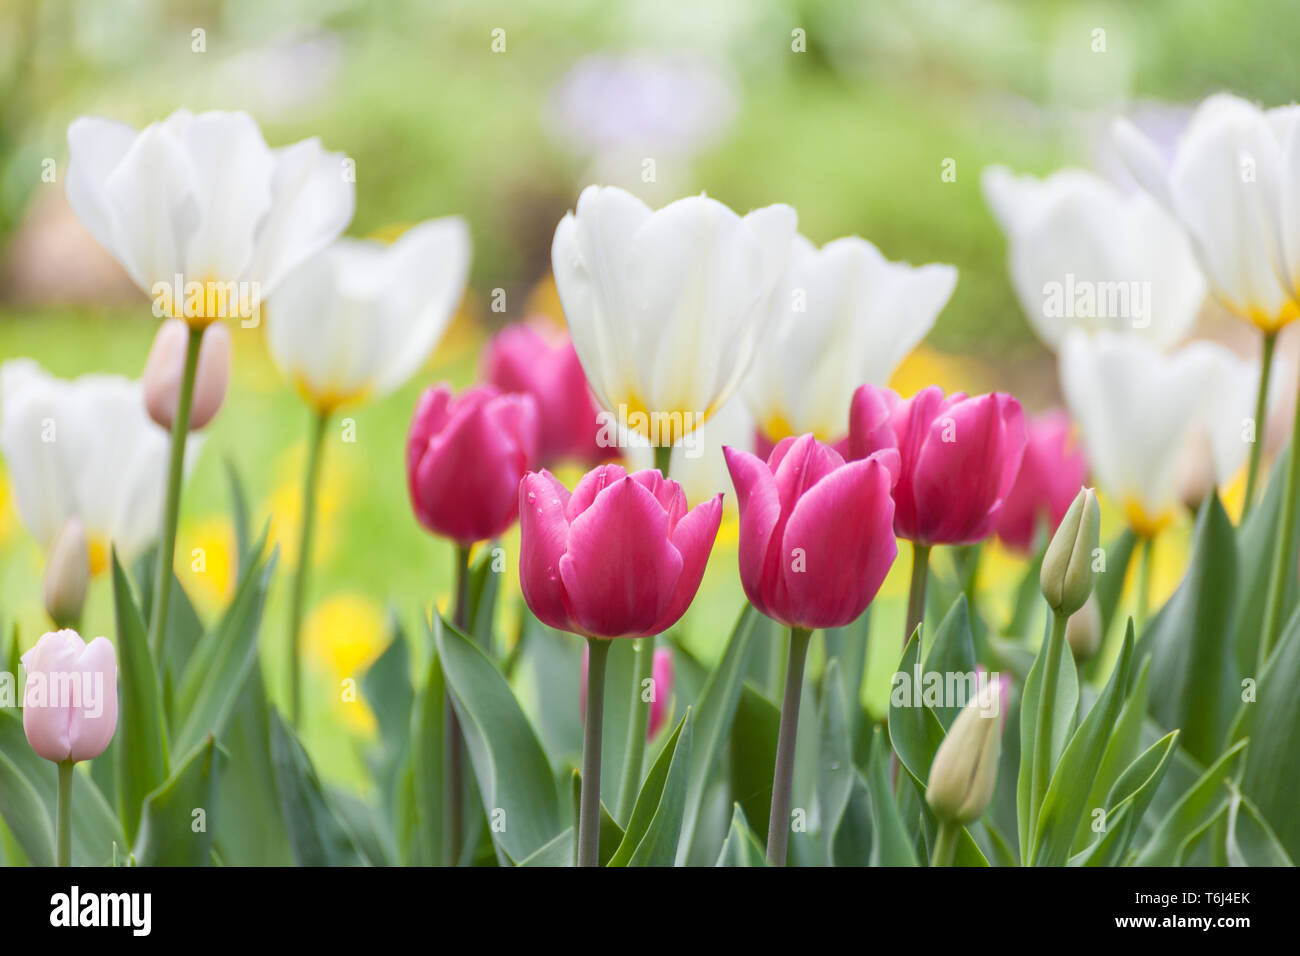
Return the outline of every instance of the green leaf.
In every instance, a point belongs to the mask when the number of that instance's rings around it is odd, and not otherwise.
[[[889,779],[888,766],[889,747],[885,732],[878,726],[874,728],[865,781],[870,797],[873,834],[871,850],[871,866],[918,866],[911,840],[903,824]]]
[[[226,458],[225,465],[231,502],[231,518],[234,529],[236,541],[237,574],[241,575],[256,556],[252,550],[250,512],[243,487],[233,460]]]
[[[728,832],[715,866],[720,867],[767,867],[764,848],[750,827],[740,804],[736,802]]]
[[[733,800],[742,804],[745,815],[757,832],[766,833],[772,795],[772,783],[780,721],[780,710],[753,684],[747,681],[743,685],[729,739],[730,760],[728,764],[730,791]]]
[[[1189,842],[1222,811],[1226,803],[1226,790],[1237,763],[1248,743],[1243,739],[1231,747],[1183,794],[1157,826],[1154,833],[1140,852],[1136,861],[1138,866],[1169,866],[1178,865]]]
[[[1177,743],[1179,731],[1173,731],[1160,739],[1133,761],[1115,782],[1103,804],[1104,814],[1102,820],[1105,828],[1096,841],[1071,860],[1072,864],[1092,867],[1117,865],[1121,863],[1170,765]],[[1085,832],[1092,833],[1090,826]]]
[[[608,866],[672,866],[676,856],[686,796],[692,744],[692,709],[687,707],[685,715],[663,747],[640,791],[622,842],[609,862]]]
[[[901,764],[917,782],[923,791],[934,756],[944,736],[945,730],[934,711],[923,705],[923,676],[919,663],[920,638],[918,631],[908,640],[897,674],[907,677],[907,681],[895,687],[890,696],[888,731],[892,747],[898,755]]]
[[[1138,543],[1136,533],[1127,526],[1106,549],[1107,560],[1106,571],[1096,576],[1094,589],[1102,622],[1102,635],[1110,632],[1122,595],[1127,572]],[[1034,576],[1037,581],[1039,564],[1035,564]],[[1093,660],[1100,659],[1106,655],[1098,654]]]
[[[627,746],[628,726],[631,721],[634,698],[639,701],[639,696],[633,693],[636,677],[636,648],[634,640],[613,640],[607,657],[604,718],[602,741],[602,758],[601,797],[604,802],[617,807],[625,761],[631,759]],[[577,710],[576,696],[570,706]],[[581,675],[578,669],[573,676]]]
[[[823,630],[826,660],[839,659],[848,732],[850,736],[850,751],[856,756],[861,754],[865,763],[870,734],[870,721],[861,703],[862,689],[867,667],[867,652],[871,616],[869,607],[857,620],[847,627]]]
[[[192,656],[182,679],[177,701],[177,715],[183,715],[175,745],[179,752],[187,752],[208,734],[223,738],[227,723],[257,660],[257,643],[268,585],[276,560],[273,554],[267,562],[251,564],[238,584],[234,597],[211,635],[202,642]]]
[[[1231,635],[1237,575],[1235,531],[1216,495],[1210,495],[1202,507],[1196,525],[1192,558],[1187,572],[1178,589],[1145,630],[1138,653],[1151,655],[1151,716],[1164,727],[1181,729],[1181,745],[1202,764],[1209,764],[1221,749],[1238,691],[1239,677],[1232,648],[1225,635]]]
[[[415,692],[412,682],[409,646],[397,615],[393,612],[390,616],[390,630],[393,636],[385,650],[380,654],[361,677],[362,692],[374,715],[378,726],[378,752],[372,763],[378,786],[387,807],[391,809],[395,804],[398,773],[408,757]]]
[[[521,710],[505,678],[481,649],[444,620],[433,632],[446,683],[456,710],[478,783],[485,812],[490,818],[498,809],[506,812],[506,828],[491,835],[509,858],[522,861],[551,840],[564,828],[555,778],[537,736]]]
[[[469,636],[491,657],[493,653],[493,623],[502,574],[493,569],[493,547],[487,547],[470,570]]]
[[[169,777],[169,769],[165,728],[155,665],[149,649],[144,623],[125,574],[114,550],[112,557],[112,571],[117,639],[116,648],[120,680],[118,725],[115,742],[118,807],[128,841],[134,841],[145,799]]]
[[[976,660],[970,624],[970,614],[965,594],[959,594],[935,631],[933,641],[926,654],[925,674],[939,674],[944,679],[946,687],[952,687],[950,680],[956,676],[967,675],[973,678],[975,674]],[[954,699],[931,709],[943,727],[948,728],[962,708],[964,702]],[[977,688],[964,683],[965,700],[973,699]]]
[[[283,821],[296,863],[301,866],[361,866],[367,863],[358,848],[357,840],[328,800],[309,758],[293,731],[283,721],[273,707],[270,712],[270,750]]]
[[[431,651],[423,680],[413,702],[409,715],[410,765],[413,787],[411,809],[414,824],[413,861],[421,865],[438,865],[444,863],[444,785],[445,683],[436,646]]]
[[[4,753],[0,751],[0,814],[33,866],[54,866],[54,821],[34,786]]]
[[[723,743],[730,731],[740,696],[756,620],[761,615],[747,602],[728,640],[717,668],[711,673],[697,700],[694,738],[691,750],[691,763],[681,835],[676,863],[683,866],[691,849],[706,787],[716,769]]]
[[[1226,861],[1232,866],[1294,866],[1293,861],[1254,804],[1236,788],[1232,788],[1227,811],[1226,844]]]
[[[821,834],[826,862],[834,866],[834,848],[836,835],[849,804],[856,776],[856,769],[852,761],[851,740],[846,725],[846,711],[838,659],[832,658],[825,669],[823,676],[821,719],[822,728],[817,787],[817,797],[821,815]]]
[[[1092,781],[1087,802],[1088,808],[1110,808],[1107,798],[1115,784],[1130,767],[1140,752],[1147,711],[1150,670],[1150,659],[1146,658],[1130,693],[1125,701],[1107,745],[1097,772]],[[1089,819],[1086,815],[1080,822],[1075,838],[1074,849],[1079,852],[1091,841],[1092,833]]]
[[[598,866],[606,866],[622,843],[626,833],[615,820],[605,804],[601,800],[599,810]],[[572,776],[572,797],[573,819],[578,820],[580,812],[581,789],[582,775],[580,770],[574,769]],[[573,827],[565,831],[570,834],[570,857],[567,865],[573,865],[576,861],[577,846]]]
[[[214,737],[210,735],[193,749],[164,784],[149,795],[144,804],[139,833],[132,852],[138,864],[144,866],[200,866],[208,864],[212,848],[215,819],[215,797],[222,756],[216,747]],[[201,811],[201,818],[194,815]]]

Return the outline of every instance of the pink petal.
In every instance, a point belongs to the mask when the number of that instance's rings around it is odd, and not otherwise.
[[[558,566],[568,546],[569,524],[565,511],[570,494],[565,487],[547,471],[525,474],[519,485],[519,505],[521,532],[520,555],[520,583],[525,600],[535,616],[548,626],[567,631],[575,630],[568,613]]]
[[[722,517],[722,495],[718,494],[713,498],[698,505],[681,519],[671,533],[671,543],[682,556],[683,565],[670,601],[653,628],[651,633],[662,633],[676,623],[689,607],[699,588]]]
[[[763,596],[762,581],[774,530],[781,515],[781,505],[774,478],[767,464],[755,456],[744,451],[724,446],[724,456],[737,496],[740,524],[738,551],[739,568],[742,585],[749,600],[761,613],[769,614]]]
[[[596,467],[584,475],[575,488],[566,508],[566,512],[570,522],[589,508],[601,491],[607,487],[627,477],[627,472],[622,466],[615,463],[610,463]]]
[[[76,761],[91,760],[101,755],[111,742],[115,732],[118,716],[117,669],[114,648],[106,637],[97,637],[88,644],[79,662],[78,672],[82,677],[82,706],[72,708],[69,721],[70,759]]]

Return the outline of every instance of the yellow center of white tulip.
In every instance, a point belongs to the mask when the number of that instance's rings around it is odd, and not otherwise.
[[[1126,521],[1138,536],[1145,539],[1150,539],[1157,536],[1172,523],[1175,517],[1174,509],[1169,508],[1154,515],[1150,514],[1136,498],[1130,496],[1125,499],[1124,508]]]
[[[108,568],[110,548],[107,540],[103,535],[93,534],[88,537],[88,557],[89,569],[92,577],[97,576]]]

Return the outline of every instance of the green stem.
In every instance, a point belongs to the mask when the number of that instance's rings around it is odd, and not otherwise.
[[[931,861],[931,867],[951,867],[954,861],[961,827],[955,823],[940,820]]]
[[[612,640],[592,637],[588,639],[589,653],[587,684],[587,696],[582,759],[582,781],[580,799],[577,850],[577,866],[597,867],[599,860],[600,783],[606,665]]]
[[[173,573],[175,550],[184,468],[184,456],[188,434],[199,353],[203,329],[191,326],[189,330],[185,362],[177,407],[172,426],[166,496],[164,504],[162,533],[158,543],[153,599],[149,628],[149,644],[155,661],[161,669]]]
[[[1272,367],[1272,360],[1278,332],[1265,332],[1263,336],[1261,373],[1255,408],[1254,427],[1254,439],[1250,449],[1247,481],[1242,509],[1241,521],[1244,522],[1251,509],[1258,480],[1263,447],[1267,428],[1267,403]]]
[[[450,694],[444,698],[444,811],[444,865],[456,865],[462,853],[463,845],[465,790],[463,733]],[[455,602],[452,611],[452,622],[457,629],[465,633],[469,617],[469,584],[470,546],[457,543],[454,574]]]
[[[655,446],[653,460],[655,468],[659,470],[663,477],[667,478],[669,475],[671,459],[673,450],[671,445],[665,446]]]
[[[918,626],[922,623],[924,616],[929,559],[931,546],[913,542],[912,547],[913,556],[906,625],[903,641],[904,649]]]
[[[636,639],[634,643],[635,663],[631,707],[624,749],[624,759],[615,818],[624,826],[630,819],[640,787],[651,703],[642,699],[645,681],[653,679],[653,666],[655,651],[655,636]]]
[[[71,759],[58,763],[56,862],[57,866],[66,867],[71,866],[71,792],[75,764]]]
[[[785,866],[789,832],[795,750],[805,662],[812,631],[792,626],[788,662],[779,731],[767,841],[767,859],[770,865]]]
[[[299,724],[302,712],[301,695],[302,668],[301,661],[301,632],[311,556],[312,540],[316,514],[317,494],[325,433],[328,421],[328,412],[318,409],[314,415],[312,431],[309,439],[307,464],[304,478],[298,560],[293,583],[290,613],[290,651],[291,717],[295,726]]]
[[[1145,627],[1149,615],[1151,595],[1151,580],[1154,545],[1154,537],[1147,537],[1142,540],[1139,562],[1137,603],[1134,624],[1135,633],[1140,635]]]
[[[1068,615],[1053,612],[1053,623],[1043,661],[1042,683],[1035,718],[1035,727],[1033,743],[1034,755],[1031,772],[1030,819],[1031,832],[1037,816],[1037,811],[1046,793],[1051,777],[1051,723],[1058,691],[1058,679],[1061,660],[1065,643],[1065,634]]]
[[[1282,498],[1282,512],[1280,517],[1263,626],[1259,639],[1258,662],[1261,671],[1281,628],[1283,604],[1289,576],[1295,573],[1294,558],[1294,544],[1296,497],[1300,487],[1300,389],[1296,389],[1296,405],[1285,485]]]

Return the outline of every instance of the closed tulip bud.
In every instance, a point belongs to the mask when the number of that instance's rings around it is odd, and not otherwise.
[[[158,328],[146,365],[143,377],[145,402],[150,417],[163,428],[171,430],[176,415],[186,359],[189,330],[184,320],[168,319]],[[189,424],[190,431],[202,429],[216,416],[224,401],[229,382],[231,358],[231,340],[229,331],[223,323],[208,325],[203,333],[198,359]]]
[[[1072,613],[1067,622],[1065,636],[1067,642],[1076,661],[1081,662],[1088,660],[1098,651],[1103,637],[1103,630],[1100,609],[1094,593],[1077,612]]]
[[[47,613],[57,627],[73,626],[79,621],[84,604],[91,571],[88,544],[81,519],[74,515],[67,519],[51,546],[47,559],[44,581],[44,602]]]
[[[455,397],[447,385],[432,386],[421,395],[407,435],[407,466],[408,488],[416,517],[426,529],[465,546],[501,535],[517,518],[520,481],[535,459],[537,443],[537,411],[534,399],[529,395],[503,394],[491,386],[476,386]]]
[[[766,461],[730,447],[723,449],[738,496],[740,519],[739,559],[741,580],[748,599],[761,613],[788,626],[809,629],[846,626],[858,618],[874,598],[896,556],[897,548],[893,530],[894,504],[889,494],[898,460],[898,452],[888,448],[861,460],[846,463],[837,451],[808,435],[780,441]]]
[[[117,670],[114,647],[106,637],[97,637],[87,645],[76,631],[65,629],[47,633],[22,658],[26,674],[23,710],[23,725],[28,740],[34,751],[45,759],[58,763],[90,760],[102,754],[114,735],[118,718]]]
[[[1081,488],[1062,520],[1045,553],[1040,574],[1040,587],[1049,605],[1056,613],[1068,616],[1082,608],[1092,592],[1093,582],[1092,560],[1099,543],[1100,513],[1096,495],[1091,488]]]
[[[544,624],[593,638],[638,637],[660,633],[675,624],[689,606],[698,589],[722,517],[721,494],[688,510],[685,494],[676,482],[663,478],[656,469],[629,474],[619,465],[599,465],[581,479],[572,494],[547,471],[526,474],[518,489],[521,530],[520,580],[523,594],[531,610]]]
[[[939,746],[930,769],[926,800],[933,812],[943,821],[963,825],[980,818],[990,804],[995,788],[1001,743],[1002,678],[986,683],[958,715]]]

